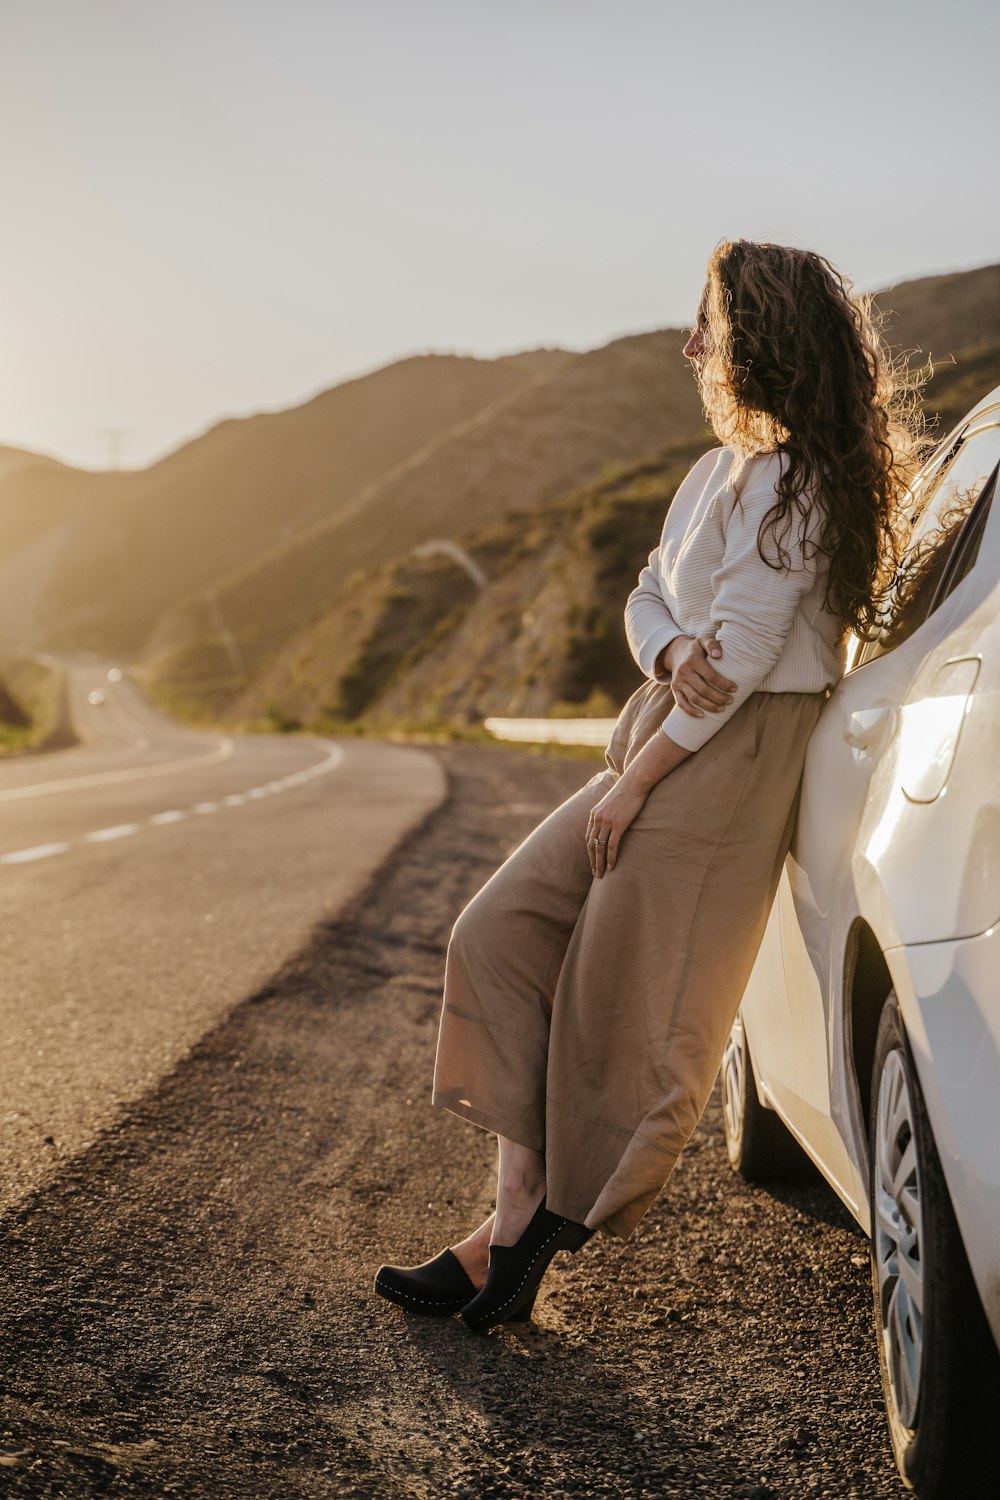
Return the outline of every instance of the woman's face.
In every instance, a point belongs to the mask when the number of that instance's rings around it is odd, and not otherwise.
[[[704,349],[703,338],[703,325],[696,323],[682,352],[686,356],[693,359],[702,354]]]
[[[695,361],[705,353],[707,337],[707,324],[705,316],[704,300],[699,305],[694,325],[689,338],[682,350],[683,354]]]

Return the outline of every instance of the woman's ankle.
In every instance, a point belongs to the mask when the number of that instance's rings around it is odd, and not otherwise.
[[[487,1220],[463,1240],[450,1248],[478,1289],[484,1282],[488,1271],[490,1235],[495,1224],[496,1217],[495,1212],[490,1214]]]
[[[524,1183],[517,1193],[499,1192],[496,1214],[491,1236],[491,1243],[511,1244],[520,1238],[545,1195],[546,1188],[544,1178],[530,1188]]]
[[[536,1170],[521,1170],[511,1171],[498,1175],[497,1190],[497,1202],[513,1202],[528,1199],[540,1199],[546,1189],[546,1178],[543,1164]]]
[[[519,1239],[546,1192],[545,1158],[543,1153],[504,1137],[498,1137],[499,1156],[497,1176],[496,1217],[491,1236],[491,1243],[510,1244]]]

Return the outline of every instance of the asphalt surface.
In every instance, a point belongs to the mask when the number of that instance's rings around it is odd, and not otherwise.
[[[70,749],[0,761],[0,1213],[47,1180],[116,1120],[127,1103],[154,1087],[200,1037],[307,941],[313,924],[360,890],[409,826],[442,800],[446,781],[436,760],[419,749],[283,735],[233,736],[189,730],[149,706],[127,677],[109,682],[106,663],[67,660],[70,713],[82,743]],[[94,689],[106,695],[100,706],[88,702]]]
[[[557,1255],[535,1303],[535,1323],[474,1335],[457,1319],[425,1320],[376,1298],[370,1280],[380,1260],[417,1261],[462,1237],[491,1210],[496,1156],[492,1137],[429,1104],[445,946],[452,919],[512,846],[593,773],[593,764],[487,747],[443,747],[427,752],[448,778],[449,799],[417,824],[364,889],[328,911],[303,944],[233,1006],[82,1150],[66,1154],[44,1183],[10,1209],[0,1225],[0,1330],[8,1366],[0,1406],[0,1492],[18,1496],[355,1497],[741,1497],[895,1497],[905,1494],[892,1466],[879,1389],[864,1238],[832,1192],[816,1178],[768,1191],[743,1185],[726,1165],[717,1098],[710,1103],[670,1182],[628,1245],[599,1233],[575,1256]],[[331,831],[316,805],[287,838],[315,879]],[[243,928],[243,947],[255,948],[257,932]],[[274,826],[260,836],[269,859]],[[246,823],[246,859],[257,858]]]

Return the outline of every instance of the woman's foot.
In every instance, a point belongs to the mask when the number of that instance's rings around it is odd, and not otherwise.
[[[374,1289],[377,1294],[412,1311],[427,1315],[448,1316],[461,1311],[463,1307],[480,1295],[460,1263],[448,1248],[432,1258],[417,1265],[382,1264],[374,1275]]]
[[[418,1266],[382,1265],[375,1274],[374,1290],[382,1296],[417,1312],[442,1315],[457,1312],[483,1290],[490,1268],[490,1238],[496,1219],[495,1211],[470,1236]],[[533,1298],[512,1312],[511,1321],[530,1318]]]
[[[546,1183],[544,1174],[532,1174],[507,1177],[498,1184],[497,1205],[490,1242],[504,1246],[512,1245],[520,1238],[546,1193]]]
[[[529,1222],[515,1244],[491,1244],[489,1273],[483,1288],[460,1310],[463,1319],[473,1331],[484,1332],[501,1322],[508,1322],[529,1316],[541,1281],[552,1257],[561,1249],[576,1251],[595,1232],[583,1224],[570,1220],[548,1210],[543,1194]]]
[[[488,1273],[489,1261],[489,1243],[496,1216],[495,1211],[476,1230],[459,1243],[449,1247],[478,1290],[482,1288]]]
[[[462,1241],[449,1247],[459,1261],[477,1289],[482,1289],[489,1270],[489,1248],[491,1243],[510,1245],[517,1241],[527,1226],[546,1191],[545,1178],[533,1176],[509,1176],[498,1187],[497,1208],[480,1226]]]
[[[498,1136],[498,1169],[496,1203],[496,1217],[491,1238],[493,1243],[509,1247],[518,1240],[531,1220],[546,1192],[546,1178],[545,1159],[543,1153],[506,1137]]]

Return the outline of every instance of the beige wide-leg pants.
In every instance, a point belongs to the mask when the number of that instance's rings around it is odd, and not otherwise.
[[[626,1240],[661,1191],[711,1095],[728,1035],[756,957],[792,834],[805,748],[828,694],[755,692],[705,744],[653,787],[640,813],[622,838],[615,868],[600,879],[592,877],[585,839],[589,813],[660,725],[674,702],[670,686],[645,680],[622,710],[606,751],[607,766],[555,810],[518,846],[459,914],[449,940],[431,1102],[479,1126],[544,1153],[550,1210]]]

